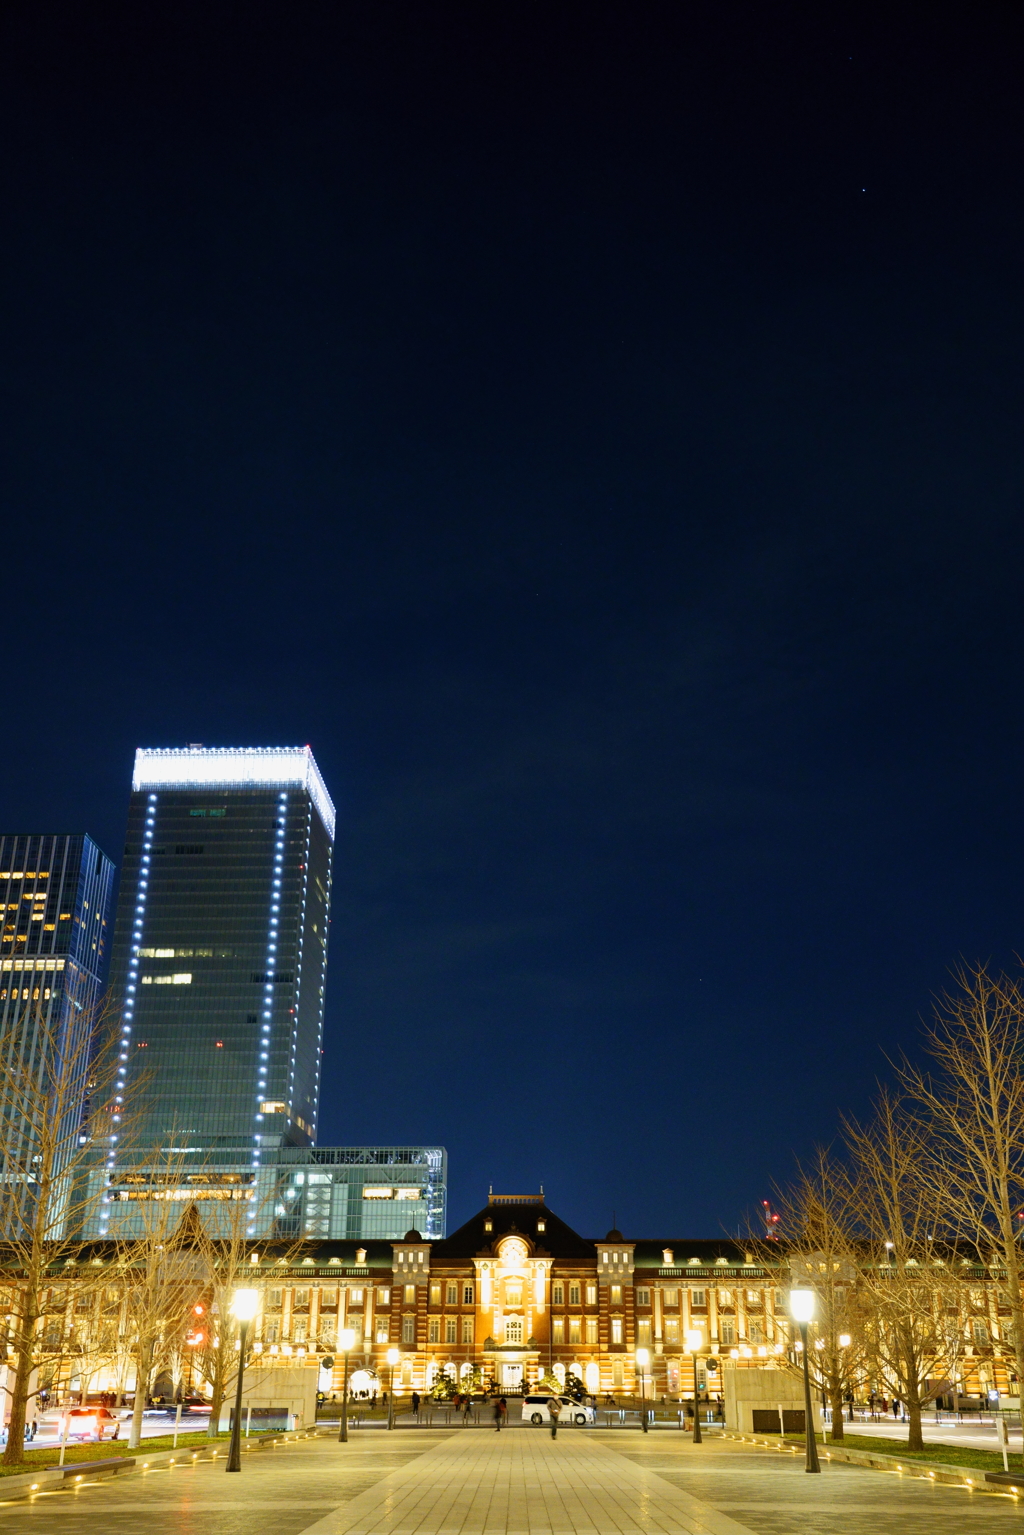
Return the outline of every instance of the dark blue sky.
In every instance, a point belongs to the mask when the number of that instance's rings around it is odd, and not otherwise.
[[[58,4],[8,5],[0,51],[4,236],[0,246],[0,557],[7,627],[0,816],[6,829],[87,829],[118,860],[135,745],[311,743],[340,808],[321,1141],[444,1142],[450,1153],[452,1227],[496,1190],[547,1194],[580,1229],[700,1235],[732,1228],[845,1109],[857,1112],[958,954],[1009,963],[1024,941],[1021,171],[1022,14],[1017,6],[652,4]]]

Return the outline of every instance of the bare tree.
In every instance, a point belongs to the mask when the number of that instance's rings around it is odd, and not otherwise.
[[[865,1298],[865,1344],[881,1383],[907,1407],[910,1449],[922,1449],[922,1411],[955,1375],[963,1347],[963,1284],[950,1245],[942,1240],[947,1231],[948,1199],[929,1172],[930,1147],[922,1126],[899,1096],[886,1089],[879,1096],[875,1118],[866,1125],[846,1120],[844,1130],[852,1161],[852,1184],[862,1236],[861,1285]]]
[[[120,1263],[127,1300],[127,1345],[135,1364],[135,1392],[128,1447],[136,1448],[141,1441],[143,1412],[156,1375],[161,1368],[171,1366],[180,1349],[197,1300],[205,1293],[206,1276],[204,1234],[192,1203],[182,1209],[181,1191],[188,1187],[182,1161],[172,1153],[161,1164],[162,1170],[137,1189],[139,1197],[133,1201],[132,1235],[119,1238]]]
[[[947,1217],[978,1247],[980,1260],[991,1262],[1005,1273],[1004,1301],[1010,1312],[1010,1346],[1020,1392],[1024,1384],[1024,1299],[1022,1295],[1021,1212],[1024,1208],[1024,991],[1020,982],[1002,974],[992,975],[981,965],[955,971],[955,988],[939,997],[925,1034],[926,1047],[937,1069],[934,1074],[904,1062],[900,1071],[902,1090],[925,1111],[931,1134],[929,1165],[935,1188],[948,1200]]]
[[[80,1262],[80,1232],[88,1226],[103,1196],[98,1146],[118,1125],[120,1106],[114,1099],[115,1061],[95,1057],[95,1040],[106,1022],[106,1015],[90,1015],[70,998],[67,1006],[51,1015],[38,1004],[20,1014],[0,1045],[0,1191],[2,1195],[0,1261],[11,1304],[8,1334],[10,1417],[4,1464],[18,1464],[24,1458],[24,1430],[30,1402],[40,1387],[70,1357],[72,1340],[67,1323],[68,1296],[98,1284],[101,1270]]]
[[[823,1392],[831,1408],[830,1438],[838,1442],[844,1439],[843,1405],[866,1369],[868,1335],[867,1300],[860,1274],[864,1244],[858,1240],[858,1206],[849,1168],[823,1148],[818,1148],[808,1164],[800,1169],[795,1185],[785,1194],[787,1242],[794,1284],[814,1289],[818,1298],[815,1326],[815,1346],[809,1351],[808,1364],[813,1382]]]
[[[218,1433],[223,1405],[236,1383],[240,1357],[231,1316],[234,1293],[239,1286],[252,1285],[252,1264],[272,1252],[275,1263],[290,1266],[305,1244],[301,1239],[288,1240],[276,1239],[261,1243],[246,1235],[247,1196],[255,1197],[255,1189],[240,1188],[243,1198],[217,1202],[206,1220],[202,1222],[204,1267],[207,1302],[203,1322],[197,1323],[196,1332],[203,1332],[203,1342],[196,1348],[197,1363],[211,1389],[211,1409],[208,1432],[212,1438]],[[256,1343],[253,1335],[250,1348]]]

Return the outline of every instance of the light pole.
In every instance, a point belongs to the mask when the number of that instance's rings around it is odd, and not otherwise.
[[[389,1431],[394,1429],[394,1369],[400,1358],[400,1353],[397,1348],[393,1347],[388,1349],[386,1357],[390,1368],[389,1379],[388,1413],[387,1426]]]
[[[345,1328],[339,1332],[338,1341],[344,1357],[343,1391],[339,1437],[339,1443],[348,1443],[348,1424],[347,1417],[349,1366],[349,1355],[355,1344],[356,1336],[355,1329]]]
[[[790,1315],[800,1328],[802,1348],[805,1409],[806,1473],[820,1473],[820,1468],[814,1431],[807,1340],[807,1327],[814,1317],[816,1306],[816,1293],[809,1289],[792,1289],[790,1293]]]
[[[231,1310],[239,1324],[239,1354],[234,1412],[226,1470],[230,1472],[240,1472],[241,1467],[240,1450],[240,1437],[244,1370],[248,1329],[257,1312],[259,1301],[259,1292],[253,1288],[241,1288],[234,1291]]]
[[[649,1431],[646,1409],[645,1396],[645,1371],[650,1359],[649,1351],[645,1348],[637,1348],[636,1353],[636,1361],[640,1374],[641,1418],[642,1428],[645,1433]]]
[[[702,1333],[695,1329],[686,1331],[686,1346],[692,1356],[693,1364],[694,1388],[694,1410],[693,1443],[698,1444],[702,1443],[702,1439],[699,1416],[698,1353],[703,1341]]]

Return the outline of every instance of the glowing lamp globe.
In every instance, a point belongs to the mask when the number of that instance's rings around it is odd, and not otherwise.
[[[789,1302],[790,1315],[796,1323],[805,1324],[810,1323],[814,1318],[816,1307],[816,1293],[809,1289],[794,1289],[790,1291]]]

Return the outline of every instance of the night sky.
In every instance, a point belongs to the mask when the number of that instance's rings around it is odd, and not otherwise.
[[[135,746],[311,744],[339,809],[320,1142],[443,1143],[450,1153],[450,1230],[496,1192],[535,1192],[583,1231],[713,1237],[736,1226],[845,1111],[863,1112],[889,1051],[916,1047],[919,1018],[959,954],[1009,964],[1024,947],[1024,735],[1021,9],[1016,5],[525,4],[28,2],[6,6],[1,40],[0,559],[5,624],[0,816],[4,830],[88,830],[119,863]]]

